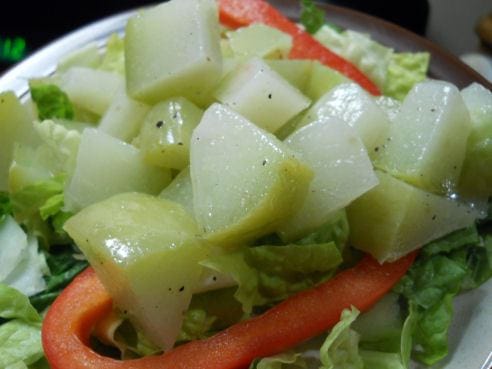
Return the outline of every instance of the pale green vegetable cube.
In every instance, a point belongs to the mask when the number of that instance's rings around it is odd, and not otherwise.
[[[306,87],[305,94],[314,101],[319,99],[329,91],[336,86],[341,84],[350,82],[350,80],[339,72],[324,65],[317,61],[313,61],[312,69],[311,71],[310,78]]]
[[[377,172],[380,181],[379,185],[356,200],[349,206],[347,212],[350,228],[350,241],[353,246],[371,254],[381,262],[395,260],[408,253],[434,240],[459,229],[471,226],[481,214],[465,204],[424,191],[382,172]]]
[[[390,122],[384,111],[376,104],[371,96],[358,85],[354,83],[345,83],[334,88],[320,98],[306,114],[299,124],[300,127],[325,117],[336,117],[342,120],[355,129],[361,138],[370,155],[383,143],[387,136]]]
[[[75,241],[96,271],[97,275],[114,300],[117,308],[133,322],[153,342],[165,351],[172,347],[180,330],[184,315],[202,273],[202,268],[198,263],[211,255],[211,248],[195,237],[199,230],[192,217],[178,204],[148,195],[135,193],[117,195],[84,209],[66,222],[64,228]]]
[[[254,58],[242,64],[224,79],[216,91],[214,95],[219,101],[233,109],[260,127],[272,133],[276,131],[290,119],[310,105],[310,100],[278,74],[271,69],[265,62],[258,58]]]
[[[278,232],[285,241],[292,241],[320,227],[337,211],[343,208],[355,199],[377,185],[378,181],[365,148],[355,130],[339,119],[331,117],[324,117],[300,129],[288,137],[284,142],[287,147],[296,153],[297,158],[308,165],[314,171],[314,178],[311,183],[304,203],[295,214],[279,227]]]
[[[375,98],[375,100],[376,104],[384,111],[385,111],[390,121],[394,121],[398,115],[399,112],[401,108],[401,101],[398,100],[387,96],[382,95]]]
[[[77,157],[75,170],[65,190],[65,205],[69,210],[76,211],[96,202],[106,199],[115,194],[132,191],[143,192],[151,194],[158,194],[171,180],[171,171],[147,165],[138,149],[115,138],[97,129],[85,129],[82,135]]]
[[[209,240],[228,247],[236,247],[275,230],[278,225],[296,211],[305,198],[312,175],[311,170],[296,160],[280,141],[270,134],[259,128],[232,110],[220,104],[214,104],[205,113],[200,124],[193,133],[191,147],[191,163],[190,168],[193,191],[194,211],[197,220]]]
[[[397,177],[428,191],[436,193],[447,193],[453,191],[457,185],[466,151],[466,146],[471,127],[469,114],[458,89],[450,83],[439,81],[428,81],[417,84],[406,97],[397,116],[391,126],[387,141],[384,145],[379,147],[378,157],[376,163],[377,167],[386,171]]]
[[[239,56],[267,58],[276,58],[281,59],[286,57],[292,47],[292,36],[272,27],[260,23],[256,23],[246,27],[242,27],[234,31],[227,32],[226,35],[229,40],[229,44],[230,48],[235,55]]]
[[[118,139],[129,142],[137,135],[140,130],[144,116],[146,115],[150,108],[149,106],[138,101],[134,100],[127,96],[126,89],[122,88],[116,95],[114,99],[99,123],[99,129]]]
[[[189,212],[189,214],[194,214],[193,205],[193,192],[190,173],[189,166],[180,172],[173,180],[159,195],[159,197],[164,198],[177,203],[181,204],[185,210]]]
[[[140,133],[137,139],[138,144],[144,156],[146,161],[153,165],[181,170],[189,165],[189,154],[190,140],[192,132],[199,122],[203,114],[202,110],[184,98],[172,98],[153,106],[145,117]]]
[[[183,96],[195,102],[195,97],[200,98],[221,75],[221,60],[220,41],[217,6],[215,0],[172,0],[138,14],[129,20],[126,28],[125,45],[127,87],[130,97],[152,104],[173,96]]]
[[[280,60],[266,60],[267,63],[271,68],[285,79],[292,85],[301,91],[301,92],[306,93],[307,87],[310,82],[312,69],[315,62],[311,60],[294,60],[282,59]]]
[[[474,83],[461,91],[462,95],[470,115],[472,126],[471,132],[467,142],[467,150],[460,181],[459,193],[475,201],[487,203],[487,199],[492,195],[492,92],[477,83]]]
[[[38,143],[39,139],[32,128],[32,123],[33,117],[29,109],[21,104],[19,100],[13,92],[0,93],[0,190],[7,190],[8,186],[8,175],[9,167],[13,158],[14,144],[19,143],[28,145]]]
[[[8,189],[10,193],[14,193],[20,190],[24,187],[32,184],[50,179],[54,173],[59,173],[64,170],[58,161],[55,154],[51,148],[46,145],[41,145],[34,148],[30,146],[26,145],[17,144],[14,148],[13,158],[8,173]]]
[[[105,71],[92,69],[84,67],[72,67],[61,76],[60,87],[68,96],[71,102],[79,107],[88,111],[99,115],[103,115],[109,107],[119,91],[123,88],[125,83],[123,77],[117,74]]]

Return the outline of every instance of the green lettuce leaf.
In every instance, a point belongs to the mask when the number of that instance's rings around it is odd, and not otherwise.
[[[12,320],[6,323],[5,323],[0,326],[0,367],[5,368],[16,363],[23,362],[26,366],[34,363],[44,356],[41,341],[41,334],[40,327],[31,325],[19,320]]]
[[[392,54],[388,65],[386,78],[383,89],[383,94],[402,101],[415,84],[422,81],[426,78],[430,60],[430,54],[425,52],[415,53],[394,53]]]
[[[316,6],[312,0],[301,0],[301,11],[300,20],[302,24],[305,28],[308,33],[313,34],[317,32],[321,28],[325,22],[325,15],[324,11]]]
[[[51,84],[31,84],[30,89],[31,95],[33,100],[36,104],[38,111],[38,116],[40,120],[55,118],[66,119],[74,119],[74,109],[66,93],[61,90],[58,86]]]
[[[347,244],[349,237],[349,225],[345,210],[343,210],[338,212],[334,215],[323,225],[320,228],[296,242],[296,244],[304,245],[309,244],[313,244],[333,242],[337,245],[338,249],[342,252]]]
[[[286,298],[292,294],[313,286],[331,275],[335,269],[342,261],[340,253],[334,242],[320,244],[275,246],[261,246],[242,249],[233,253],[216,256],[201,263],[205,266],[225,274],[231,275],[238,285],[235,297],[242,304],[244,312],[250,313],[253,307],[275,303]]]
[[[427,365],[433,365],[448,355],[448,334],[449,326],[452,320],[453,307],[452,302],[454,295],[450,293],[445,295],[439,303],[434,305],[429,310],[415,305],[416,322],[413,337],[413,342],[415,346],[414,357]]]
[[[213,316],[209,316],[205,310],[199,309],[189,309],[186,313],[181,329],[180,333],[177,340],[180,341],[189,341],[201,339],[208,337],[217,318]]]
[[[57,162],[58,167],[62,168],[62,171],[71,174],[75,167],[78,150],[81,138],[81,134],[77,129],[75,124],[72,125],[64,124],[60,121],[44,120],[41,122],[34,122],[34,128],[46,146],[51,149],[52,155]]]
[[[406,369],[407,367],[402,364],[401,358],[399,354],[395,353],[391,353],[375,351],[360,350],[359,353],[364,365],[363,368],[366,369]]]
[[[12,215],[13,210],[9,195],[7,192],[0,191],[0,224],[4,220],[7,215]]]
[[[37,323],[41,322],[41,318],[37,311],[29,302],[29,298],[14,288],[8,286],[0,283],[0,317],[4,319],[17,319],[29,323]]]
[[[333,328],[320,349],[320,358],[321,364],[320,369],[362,369],[364,364],[359,354],[358,344],[359,342],[359,335],[353,330],[350,327],[360,313],[357,309],[353,308],[351,310],[345,309],[342,313],[340,321]]]
[[[102,61],[99,67],[100,69],[112,72],[115,72],[124,75],[125,73],[124,43],[123,38],[116,34],[112,34],[107,41],[106,50],[103,56]]]
[[[458,231],[425,246],[422,250],[418,259],[399,283],[394,290],[406,298],[409,308],[409,316],[405,324],[403,332],[406,340],[404,351],[409,352],[410,341],[414,347],[413,356],[418,360],[428,365],[433,365],[445,357],[448,353],[448,332],[453,313],[452,302],[455,295],[464,290],[477,287],[492,277],[492,236],[480,234],[474,226],[470,228]]]
[[[5,320],[0,326],[0,368],[14,368],[26,366],[34,363],[40,360],[43,356],[43,352],[41,342],[41,318],[35,309],[31,306],[27,297],[15,289],[4,285],[0,284],[0,317]]]
[[[300,353],[288,352],[269,357],[256,360],[251,364],[250,369],[304,369],[308,367],[306,362]]]
[[[59,250],[51,250],[51,252],[46,252],[46,260],[49,270],[49,274],[45,276],[46,286],[45,290],[35,295],[30,297],[30,302],[38,311],[42,311],[51,304],[65,287],[82,271],[88,266],[88,262],[80,257],[76,257],[78,251],[70,247],[64,247]]]
[[[11,200],[16,220],[27,227],[28,231],[41,239],[44,243],[45,248],[52,244],[64,244],[69,242],[69,238],[61,228],[60,223],[68,218],[69,214],[62,210],[63,202],[63,192],[65,184],[66,176],[63,173],[46,180],[23,187],[22,189],[11,194]]]
[[[340,32],[332,27],[325,25],[316,32],[315,38],[332,51],[351,62],[355,65],[363,72],[377,85],[381,88],[385,85],[390,64],[394,53],[392,49],[384,46],[371,39],[370,35],[350,30]]]

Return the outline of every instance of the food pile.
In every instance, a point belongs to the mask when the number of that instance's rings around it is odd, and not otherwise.
[[[430,366],[446,357],[455,295],[481,285],[492,276],[492,243],[490,204],[492,192],[492,92],[476,83],[461,90],[449,82],[427,79],[429,54],[394,51],[372,40],[370,36],[324,23],[324,15],[309,1],[304,1],[300,25],[292,22],[263,0],[173,0],[135,13],[128,21],[124,36],[112,35],[103,49],[92,43],[61,60],[54,74],[29,80],[30,96],[22,101],[11,92],[0,92],[0,220],[0,367],[11,368],[314,368],[408,368],[411,358]]]

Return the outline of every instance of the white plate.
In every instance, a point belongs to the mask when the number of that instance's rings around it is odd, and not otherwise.
[[[448,358],[432,368],[461,369],[492,369],[492,280],[475,290],[462,295],[455,299],[455,307],[454,320],[450,330],[450,354]],[[93,23],[69,34],[46,46],[10,70],[0,77],[0,91],[12,90],[20,97],[26,96],[28,89],[27,81],[29,78],[47,76],[54,72],[57,63],[60,58],[95,41],[103,49],[106,40],[112,33],[123,33],[127,19],[135,12],[129,11],[124,13],[118,14]],[[357,22],[358,13],[350,11],[351,20]],[[333,7],[331,15],[336,16],[337,7]],[[425,368],[415,364],[413,368]],[[347,17],[347,13],[344,9],[344,16]],[[363,21],[368,18],[364,14]],[[359,22],[359,29],[363,23]]]

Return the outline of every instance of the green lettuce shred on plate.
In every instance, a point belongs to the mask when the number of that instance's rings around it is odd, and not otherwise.
[[[41,317],[35,309],[31,306],[27,297],[15,289],[2,284],[0,284],[0,320],[2,323],[0,326],[0,368],[32,368],[31,365],[43,360],[43,351],[41,341]]]
[[[315,232],[300,240],[295,244],[282,245],[276,244],[264,244],[260,246],[244,248],[232,253],[216,256],[201,262],[204,266],[222,273],[231,275],[238,285],[235,297],[242,304],[244,312],[250,313],[254,307],[267,306],[282,300],[295,293],[311,287],[332,276],[336,269],[343,261],[342,253],[348,238],[348,225],[344,211]],[[281,242],[274,237],[263,241]]]
[[[11,201],[14,215],[17,221],[25,226],[29,232],[39,237],[43,243],[45,248],[53,244],[64,244],[69,243],[68,237],[62,229],[63,223],[71,215],[63,210],[63,193],[65,184],[66,176],[62,174],[52,178],[29,185],[24,187],[20,190],[11,194]]]
[[[448,332],[453,312],[452,299],[460,292],[477,287],[492,277],[492,236],[487,228],[481,233],[474,227],[458,231],[425,246],[422,250],[420,256],[409,271],[394,289],[408,301],[409,311],[409,318],[414,322],[411,334],[414,348],[413,357],[428,365],[435,364],[448,354]]]
[[[311,0],[301,0],[301,9],[300,20],[302,24],[310,34],[314,34],[322,27],[325,22],[325,12],[315,5],[315,3]]]
[[[51,84],[31,84],[30,90],[33,101],[35,102],[38,109],[38,116],[41,120],[54,118],[67,119],[73,119],[74,115],[74,109],[66,93],[61,90],[58,86]]]
[[[124,75],[125,73],[124,43],[123,38],[116,34],[112,34],[107,41],[106,50],[102,58],[101,63],[98,68],[106,71],[118,73]]]
[[[369,35],[350,30],[340,31],[334,30],[331,26],[324,25],[315,33],[314,37],[331,50],[342,57],[350,61],[354,64],[363,72],[383,91],[384,95],[400,100],[402,100],[416,83],[423,81],[426,77],[429,65],[430,56],[427,52],[409,53],[410,52],[399,53],[371,39]]]

